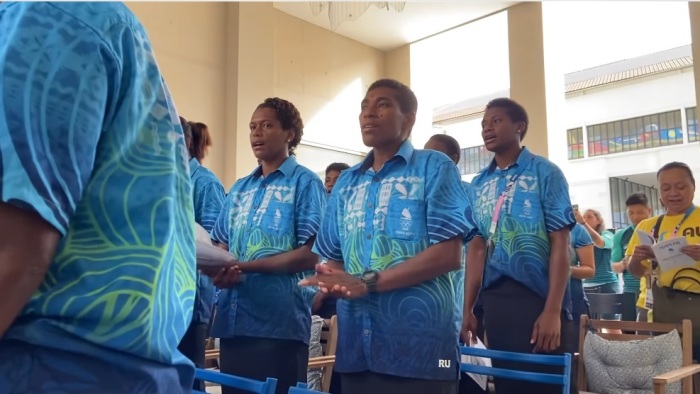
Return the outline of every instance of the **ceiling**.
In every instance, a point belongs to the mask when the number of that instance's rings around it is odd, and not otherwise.
[[[365,13],[356,20],[343,22],[335,32],[339,34],[364,44],[384,51],[393,49],[419,40],[510,7],[518,2],[490,1],[463,1],[446,2],[407,2],[403,11],[398,13],[392,9],[388,10],[370,6]],[[276,9],[331,31],[327,11],[317,15],[313,15],[309,2],[287,1],[273,2]]]

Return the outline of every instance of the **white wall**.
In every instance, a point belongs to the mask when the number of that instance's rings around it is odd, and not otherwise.
[[[625,119],[688,107],[695,107],[694,78],[691,67],[680,71],[674,71],[607,85],[567,95],[565,117],[565,122],[567,129]]]

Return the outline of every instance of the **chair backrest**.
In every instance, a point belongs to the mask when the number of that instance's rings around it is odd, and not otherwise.
[[[619,341],[642,340],[647,339],[659,334],[665,334],[677,329],[681,339],[681,343],[683,351],[682,360],[684,367],[693,364],[692,355],[693,337],[691,320],[684,320],[678,324],[668,323],[657,323],[635,322],[590,319],[589,317],[584,315],[580,321],[579,354],[577,381],[578,389],[584,391],[587,389],[587,382],[585,374],[585,363],[584,344],[586,333],[591,331],[603,338],[612,341]],[[692,378],[688,378],[683,381],[683,388],[685,393],[686,387],[692,387]]]
[[[333,315],[330,319],[324,319],[323,329],[322,329],[320,342],[321,342],[324,357],[325,356],[330,356],[336,354],[338,330],[337,325],[337,316]]]
[[[623,294],[605,293],[587,293],[586,294],[590,304],[590,313],[591,317],[599,318],[602,314],[623,314],[623,300],[624,296]]]
[[[306,384],[299,382],[296,387],[290,387],[289,391],[287,392],[290,394],[316,394],[323,393],[315,390],[308,389]]]
[[[267,378],[265,382],[250,379],[213,371],[196,368],[195,373],[195,378],[204,381],[221,384],[219,385],[246,391],[257,394],[274,394],[277,386],[277,379],[271,378]]]
[[[333,363],[327,362],[323,368],[323,373],[321,381],[321,388],[324,392],[328,392],[330,388],[334,365],[335,356],[336,352],[338,335],[337,316],[333,315],[330,319],[324,319],[324,322],[320,340],[324,357],[328,358],[333,356]]]
[[[545,365],[558,366],[562,368],[562,374],[540,373],[514,370],[461,363],[461,371],[464,372],[516,380],[557,385],[562,385],[562,394],[569,394],[570,389],[571,369],[571,355],[567,353],[563,355],[547,355],[529,354],[499,351],[462,346],[460,354],[500,360]]]

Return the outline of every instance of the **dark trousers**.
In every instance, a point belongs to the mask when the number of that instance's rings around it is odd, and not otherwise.
[[[516,281],[504,278],[482,292],[482,297],[484,309],[484,321],[490,349],[522,353],[533,353],[533,346],[530,342],[534,325],[537,319],[544,309],[545,299],[539,296],[523,285]],[[517,394],[526,393],[549,394],[561,394],[561,386],[526,382],[500,378],[495,378],[495,389],[498,394]],[[563,368],[526,363],[492,360],[493,367],[535,372],[562,374]],[[562,315],[561,324],[560,347],[550,354],[556,354],[573,353],[574,343],[572,336],[573,328],[571,321]],[[578,393],[575,383],[574,373],[571,378],[571,393]]]
[[[427,380],[407,378],[389,375],[370,372],[362,372],[358,373],[345,373],[341,374],[343,394],[457,394],[458,390],[458,380],[450,381]]]
[[[308,356],[308,345],[300,341],[250,337],[220,338],[220,368],[221,372],[251,379],[263,381],[270,377],[278,379],[276,394],[287,394],[290,387],[296,386],[300,382],[306,383],[307,379]],[[249,392],[231,388],[222,387],[222,394],[249,394]]]
[[[208,337],[208,324],[204,323],[200,323],[192,322],[178,346],[178,350],[194,363],[197,368],[205,368],[205,351],[206,341]],[[199,380],[195,380],[193,387],[195,390],[204,391],[205,387],[204,382]]]

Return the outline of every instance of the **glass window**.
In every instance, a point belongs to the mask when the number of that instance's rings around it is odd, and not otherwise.
[[[485,167],[489,165],[494,156],[494,154],[486,149],[484,145],[461,149],[461,158],[458,167],[462,175],[475,174]]]
[[[691,108],[686,108],[686,115],[688,134],[688,138],[689,142],[694,142],[699,141],[698,135],[697,118],[696,107]]]
[[[588,126],[588,134],[589,156],[595,156],[627,151],[672,145],[682,144],[682,133],[681,114],[679,110],[628,119]],[[695,108],[688,108],[687,112],[689,136],[689,141],[698,141]]]
[[[583,128],[576,128],[567,130],[568,152],[568,157],[570,160],[575,159],[584,158],[583,149]]]

